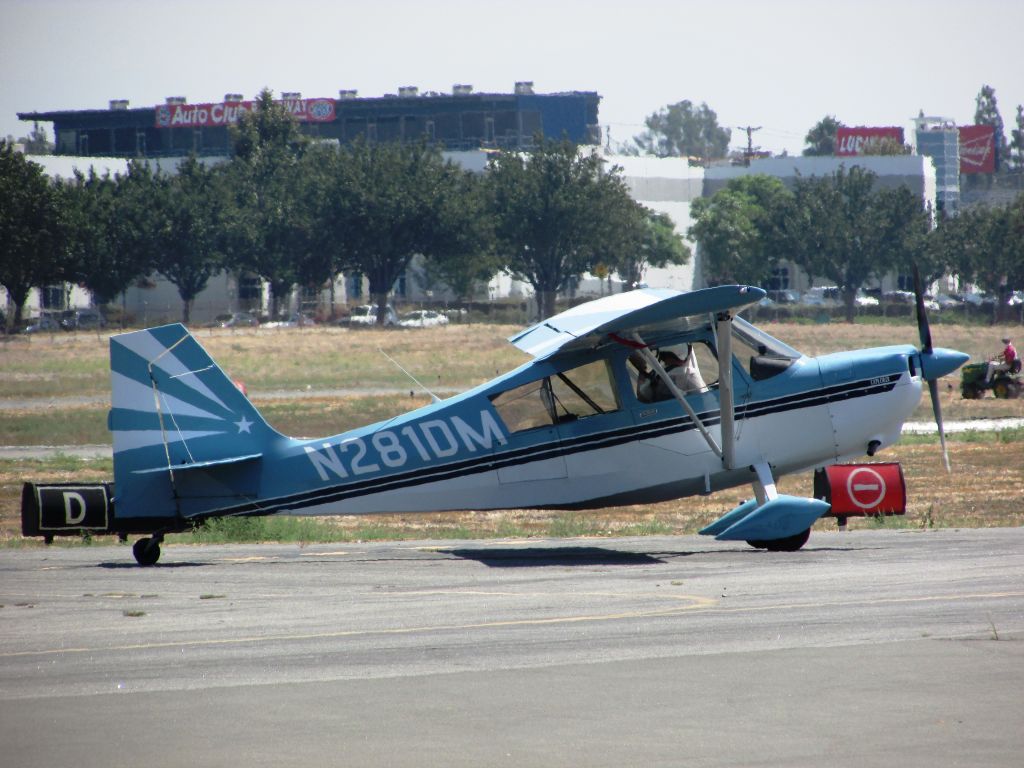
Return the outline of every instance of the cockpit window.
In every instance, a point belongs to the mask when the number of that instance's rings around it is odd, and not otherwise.
[[[740,318],[734,318],[733,323],[732,338],[732,347],[733,355],[741,366],[750,373],[751,378],[756,381],[770,378],[784,371],[796,360],[803,356],[799,352],[750,324]]]
[[[508,430],[513,433],[538,427],[568,422],[618,410],[619,405],[608,364],[603,360],[594,362],[520,386],[492,397],[492,403]]]
[[[741,318],[737,317],[732,320],[734,344],[737,339],[751,349],[758,350],[760,354],[765,354],[794,359],[798,359],[803,356],[800,352],[764,332]]]

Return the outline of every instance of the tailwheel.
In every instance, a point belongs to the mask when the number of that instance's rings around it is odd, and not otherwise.
[[[156,537],[150,538],[142,538],[135,542],[133,546],[133,554],[139,566],[146,567],[155,565],[160,556],[160,540]]]
[[[763,549],[770,551],[781,551],[790,552],[799,550],[805,545],[809,538],[811,530],[809,528],[801,532],[788,537],[769,540],[748,540],[747,543],[754,548]]]

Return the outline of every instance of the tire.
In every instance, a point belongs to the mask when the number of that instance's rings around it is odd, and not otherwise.
[[[1013,396],[1011,393],[1011,383],[1003,379],[1002,379],[995,382],[993,386],[993,393],[996,398],[1003,399],[1007,399]]]
[[[792,536],[773,540],[748,540],[747,543],[751,546],[756,548],[774,552],[791,552],[799,550],[805,545],[809,538],[811,530],[809,528],[801,532]]]
[[[961,388],[963,399],[975,400],[980,398],[982,394],[982,390],[975,384],[963,384]]]
[[[159,543],[150,538],[143,538],[135,542],[133,546],[133,554],[139,566],[148,567],[155,565],[160,556],[160,548]]]

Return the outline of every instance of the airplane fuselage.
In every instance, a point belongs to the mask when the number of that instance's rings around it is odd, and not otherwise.
[[[263,462],[275,468],[258,490],[259,502],[218,508],[218,514],[285,512],[322,515],[508,508],[587,508],[661,501],[751,483],[751,466],[766,461],[777,475],[814,468],[893,444],[921,397],[920,371],[914,372],[915,347],[900,346],[796,360],[777,376],[758,382],[735,363],[735,464],[727,469],[677,401],[639,402],[627,374],[626,353],[612,348],[606,356],[618,407],[604,412],[514,431],[493,404],[498,395],[575,366],[572,358],[547,370],[531,364],[474,390],[388,421],[326,439],[302,440],[281,437],[264,451]],[[721,439],[717,389],[687,395],[698,417],[715,438]]]

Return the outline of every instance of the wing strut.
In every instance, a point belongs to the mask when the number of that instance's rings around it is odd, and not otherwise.
[[[716,456],[723,459],[723,452],[684,396],[683,392],[677,387],[656,357],[650,350],[648,346],[635,331],[628,337],[638,344],[637,349],[649,365],[667,387],[674,397],[680,402],[684,409]]]
[[[721,436],[723,450],[721,456],[725,470],[735,469],[734,408],[732,366],[732,317],[729,312],[721,312],[716,317],[716,331],[719,366],[719,397]]]

